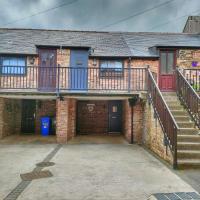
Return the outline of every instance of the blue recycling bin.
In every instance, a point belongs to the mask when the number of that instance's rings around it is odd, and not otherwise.
[[[50,117],[42,117],[41,120],[41,132],[42,136],[48,136],[50,132]]]

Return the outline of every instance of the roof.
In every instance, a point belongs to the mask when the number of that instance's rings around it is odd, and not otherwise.
[[[0,28],[0,54],[37,54],[37,45],[46,46],[53,46],[76,47],[88,47],[93,49],[91,56],[108,57],[132,57],[136,56],[147,57],[156,57],[157,55],[152,51],[150,47],[157,46],[167,46],[172,47],[176,46],[185,47],[200,47],[200,34],[170,33],[162,33],[132,32],[106,32],[84,31],[55,30],[36,29],[16,29]]]

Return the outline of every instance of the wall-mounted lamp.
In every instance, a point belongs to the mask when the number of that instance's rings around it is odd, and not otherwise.
[[[32,65],[35,63],[35,57],[30,57],[29,60],[29,64]]]
[[[59,97],[60,101],[64,101],[64,97],[60,95]]]
[[[96,66],[97,64],[97,59],[95,57],[93,60],[93,66]]]
[[[90,48],[89,51],[89,55],[92,55],[94,53],[94,49],[92,48]]]

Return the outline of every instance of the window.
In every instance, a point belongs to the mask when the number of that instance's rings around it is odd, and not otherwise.
[[[24,75],[26,72],[26,64],[25,57],[1,57],[1,74],[6,75]]]
[[[109,77],[116,78],[122,78],[123,76],[123,63],[122,61],[110,60],[101,60],[100,63],[100,76],[103,77],[107,77],[111,78]]]
[[[173,73],[174,63],[174,52],[172,51],[161,51],[160,56],[160,62],[161,74],[171,74]]]
[[[100,61],[100,67],[101,71],[111,71],[122,72],[123,68],[123,64],[122,61],[110,60],[104,60]]]

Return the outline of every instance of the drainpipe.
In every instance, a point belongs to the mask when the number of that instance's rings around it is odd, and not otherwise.
[[[128,93],[130,93],[131,87],[130,89],[131,83],[131,57],[129,57],[128,62]]]
[[[57,95],[56,93],[57,97],[60,97],[60,64],[58,64],[57,67],[58,70],[56,70],[58,74],[57,77],[57,91],[56,89],[57,93]],[[61,59],[62,61],[62,45],[60,45]]]
[[[135,143],[134,142],[133,128],[133,110],[134,108],[132,104],[131,106],[131,144]]]

